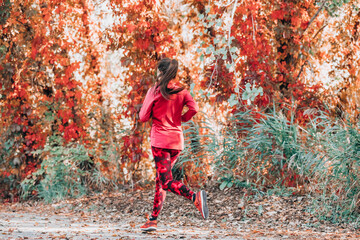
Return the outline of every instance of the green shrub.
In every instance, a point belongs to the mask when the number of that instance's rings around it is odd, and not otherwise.
[[[323,156],[326,160],[327,169],[323,174],[319,174],[317,188],[314,194],[315,198],[313,212],[320,214],[322,218],[333,222],[350,221],[358,223],[360,210],[360,132],[360,123],[354,124],[348,121],[344,122],[340,120],[334,121],[322,113],[321,119],[313,120],[318,122],[320,127],[318,144],[321,148]]]
[[[280,188],[294,189],[294,193],[311,194],[315,202],[310,210],[321,218],[335,222],[348,221],[358,222],[360,210],[360,125],[334,119],[324,112],[317,111],[317,117],[311,118],[306,126],[299,126],[294,121],[294,115],[285,108],[280,111],[273,111],[269,113],[254,113],[250,111],[238,112],[229,119],[229,123],[219,140],[221,144],[219,154],[215,155],[214,167],[219,180],[221,189],[235,186],[249,188],[257,192],[263,192]]]
[[[248,186],[252,185],[263,189],[269,187],[283,185],[283,186],[296,187],[299,183],[303,183],[307,178],[313,174],[314,167],[318,165],[316,161],[318,154],[313,151],[308,151],[306,145],[302,142],[301,129],[293,120],[293,116],[289,121],[282,112],[260,113],[254,115],[251,111],[237,112],[229,121],[231,123],[226,132],[222,142],[222,150],[215,161],[216,167],[220,174],[222,182],[227,181],[229,186],[232,186],[230,182],[240,185]]]
[[[91,162],[85,147],[76,143],[71,143],[64,145],[61,137],[55,136],[50,136],[48,142],[43,149],[34,151],[34,154],[40,154],[42,157],[41,167],[28,178],[22,181],[21,185],[22,189],[22,197],[24,198],[28,197],[33,190],[37,191],[39,197],[43,199],[47,202],[58,201],[70,197],[78,197],[87,193],[87,187],[85,179],[91,172],[80,169],[82,165],[87,162]]]
[[[210,120],[204,113],[199,113],[204,120],[199,122],[190,121],[182,124],[183,126],[184,140],[185,138],[184,148],[176,162],[172,170],[174,178],[179,180],[184,178],[186,175],[188,180],[192,181],[196,185],[202,185],[207,181],[207,177],[210,173],[211,169],[211,159],[213,158],[214,152],[218,148],[216,142],[214,131],[211,127]]]

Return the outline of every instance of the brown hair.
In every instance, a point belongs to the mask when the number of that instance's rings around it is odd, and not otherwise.
[[[185,87],[181,87],[173,89],[167,87],[169,82],[176,77],[178,69],[178,61],[174,59],[167,58],[163,58],[158,62],[157,67],[158,68],[160,72],[159,76],[157,76],[157,81],[156,88],[154,89],[160,88],[160,91],[162,95],[165,99],[169,100],[170,95],[175,94],[181,92],[184,88]]]

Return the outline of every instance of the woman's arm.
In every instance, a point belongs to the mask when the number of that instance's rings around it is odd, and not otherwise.
[[[199,108],[197,104],[191,96],[189,92],[185,90],[186,91],[184,97],[184,105],[186,105],[189,109],[186,113],[181,116],[181,120],[182,122],[186,122],[190,120],[199,110]]]
[[[153,87],[149,89],[147,93],[143,104],[140,110],[139,117],[141,122],[145,122],[149,120],[151,116],[152,110],[153,105],[154,101]]]

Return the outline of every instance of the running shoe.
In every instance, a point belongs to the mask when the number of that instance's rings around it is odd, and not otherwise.
[[[154,231],[157,230],[157,220],[150,220],[148,219],[146,223],[142,226],[140,228],[141,230],[146,232],[150,231]]]
[[[207,201],[207,196],[205,191],[204,190],[200,190],[202,191],[197,192],[195,196],[195,200],[194,203],[196,207],[200,212],[203,218],[206,219],[207,219],[209,214],[208,210]]]

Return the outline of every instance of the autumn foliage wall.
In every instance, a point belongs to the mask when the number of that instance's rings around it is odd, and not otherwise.
[[[65,146],[84,146],[88,157],[81,165],[82,170],[91,171],[97,168],[97,174],[115,184],[145,184],[153,175],[152,164],[149,158],[149,123],[143,124],[138,121],[138,112],[146,92],[154,82],[156,63],[164,56],[178,59],[180,63],[179,78],[189,89],[206,114],[199,114],[193,122],[201,129],[195,135],[207,134],[203,121],[215,113],[217,123],[227,124],[226,118],[231,114],[250,110],[253,115],[261,119],[260,111],[269,111],[275,105],[281,109],[286,105],[293,106],[298,124],[307,123],[310,114],[303,114],[308,108],[323,109],[325,102],[333,107],[334,114],[350,113],[355,120],[358,115],[359,78],[359,12],[357,0],[301,1],[211,1],[195,0],[173,1],[124,1],[120,0],[98,1],[83,0],[63,1],[28,0],[18,1],[2,0],[0,4],[1,25],[0,54],[1,63],[0,104],[1,109],[0,132],[0,165],[1,197],[16,200],[20,192],[19,184],[25,179],[33,178],[33,173],[44,166],[44,159],[52,158],[49,152],[35,153],[51,143],[54,136]],[[183,167],[186,171],[185,180],[194,185],[211,173],[211,160],[201,151],[190,149],[200,160],[200,165],[188,160]],[[336,79],[339,83],[323,89],[322,77],[328,81]],[[332,69],[327,74],[322,71],[324,64]],[[46,173],[36,175],[36,185]],[[197,168],[201,168],[204,174],[199,177]],[[86,184],[97,185],[88,179]]]

